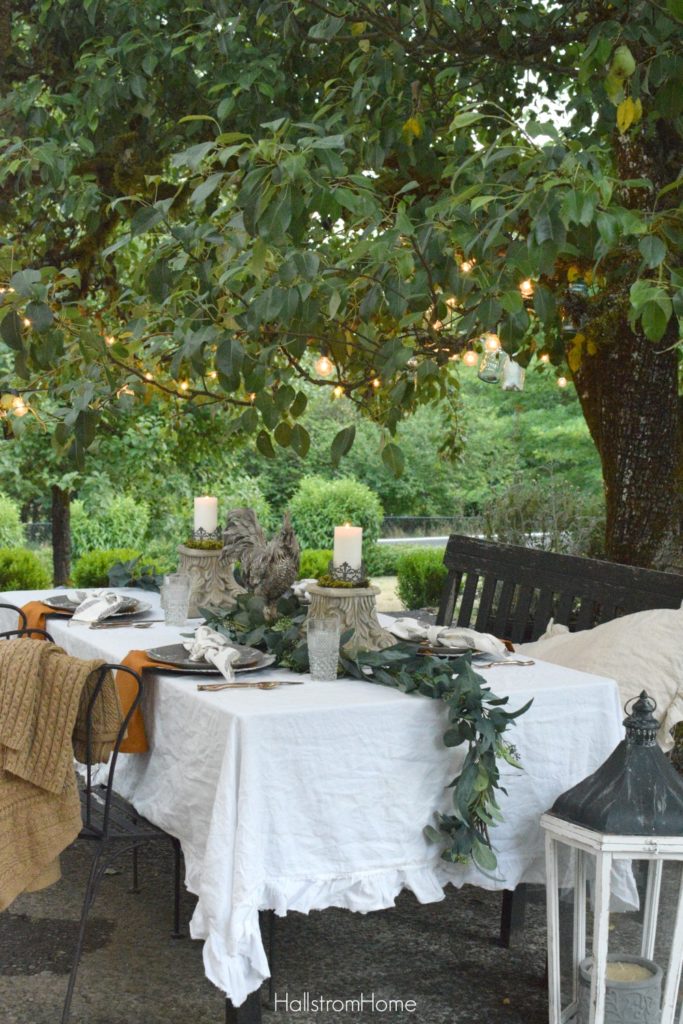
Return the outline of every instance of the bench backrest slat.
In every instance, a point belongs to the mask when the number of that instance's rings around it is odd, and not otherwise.
[[[543,633],[550,617],[574,630],[585,629],[627,613],[654,608],[679,608],[683,602],[683,575],[640,568],[453,535],[449,539],[444,559],[448,572],[437,620],[438,624],[451,623],[455,619],[458,625],[493,633],[517,643],[535,639]]]

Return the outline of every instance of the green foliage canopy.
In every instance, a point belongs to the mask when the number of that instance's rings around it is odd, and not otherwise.
[[[436,3],[268,0],[256,7],[233,2],[89,0],[86,19],[79,0],[46,0],[17,10],[4,40],[0,217],[7,241],[0,254],[5,290],[0,334],[13,369],[6,379],[40,417],[46,393],[54,404],[44,416],[58,446],[79,455],[94,441],[100,421],[158,393],[200,405],[219,404],[230,412],[229,431],[253,438],[267,457],[279,447],[305,457],[311,438],[300,420],[308,399],[303,383],[345,396],[380,426],[383,464],[398,475],[406,462],[395,435],[401,419],[425,403],[458,401],[455,357],[484,331],[494,331],[521,364],[543,350],[556,366],[584,373],[625,323],[655,343],[676,343],[683,300],[680,189],[683,60],[680,50],[681,9],[678,1],[550,4]],[[331,461],[337,465],[355,441],[355,424],[341,423],[331,442]],[[331,373],[323,376],[315,360],[324,353]],[[4,400],[14,428],[15,395]]]

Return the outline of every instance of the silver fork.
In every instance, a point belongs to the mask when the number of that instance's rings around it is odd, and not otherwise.
[[[473,667],[476,669],[484,669],[502,666],[532,666],[536,663],[532,660],[512,659],[496,661],[485,663],[475,663]]]

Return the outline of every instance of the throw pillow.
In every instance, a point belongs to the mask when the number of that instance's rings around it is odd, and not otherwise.
[[[670,731],[676,723],[683,720],[683,609],[655,609],[624,616],[588,630],[571,633],[559,630],[551,623],[543,637],[532,643],[520,645],[515,649],[524,655],[583,671],[616,679],[620,689],[622,705],[645,689],[657,702],[656,715],[662,724],[657,739],[663,750],[670,750],[674,744]]]

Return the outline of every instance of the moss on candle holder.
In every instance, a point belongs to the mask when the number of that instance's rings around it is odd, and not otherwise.
[[[317,584],[322,587],[336,589],[350,589],[365,588],[369,586],[369,580],[365,579],[357,582],[341,580],[337,579],[331,575],[326,574],[317,579]]]
[[[192,538],[184,541],[184,546],[191,549],[200,550],[221,550],[223,546],[222,540],[200,540]]]

